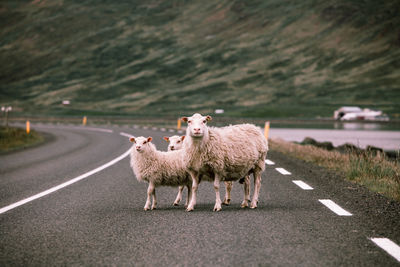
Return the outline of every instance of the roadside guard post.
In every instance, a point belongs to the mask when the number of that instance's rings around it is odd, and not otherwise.
[[[181,126],[181,121],[179,118],[177,121],[177,130],[180,130]]]
[[[30,132],[30,122],[28,121],[26,121],[26,133],[29,134]]]
[[[267,140],[268,140],[269,133],[270,123],[268,120],[265,124],[264,131],[264,135]]]
[[[83,118],[83,123],[82,121],[83,126],[86,126],[87,122],[87,118],[85,115]]]

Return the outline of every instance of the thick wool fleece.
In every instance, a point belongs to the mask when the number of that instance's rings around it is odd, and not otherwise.
[[[155,186],[170,186],[191,185],[191,181],[190,176],[187,172],[182,160],[184,150],[165,152],[156,150],[154,144],[148,143],[149,148],[141,153],[137,152],[133,145],[131,152],[131,159],[130,164],[138,181],[144,181],[148,182],[153,181]]]
[[[262,172],[265,168],[265,160],[268,149],[268,145],[267,141],[261,132],[259,128],[251,124],[242,124],[219,128],[209,127],[202,138],[191,137],[188,132],[184,144],[184,150],[186,154],[183,159],[188,170],[192,170],[201,174],[206,174],[214,172],[220,176],[222,180],[237,180],[253,172],[254,168],[259,168]]]

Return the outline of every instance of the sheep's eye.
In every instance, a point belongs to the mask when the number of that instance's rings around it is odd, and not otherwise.
[[[189,120],[188,122],[189,124],[193,122]]]
[[[203,123],[206,123],[206,120],[203,120]]]
[[[144,141],[143,144],[146,144],[148,142]]]
[[[177,143],[180,143],[180,141],[177,141]]]

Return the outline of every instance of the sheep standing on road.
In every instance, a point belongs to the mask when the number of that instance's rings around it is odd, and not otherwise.
[[[153,202],[151,206],[151,209],[156,209],[157,202],[156,199],[155,188],[159,186],[187,186],[188,192],[187,204],[191,196],[191,189],[192,181],[183,164],[182,158],[185,151],[181,150],[166,152],[160,151],[156,149],[155,145],[151,143],[152,139],[151,137],[146,138],[144,137],[131,137],[130,141],[135,144],[132,147],[130,156],[131,156],[130,164],[135,175],[138,181],[145,181],[149,183],[147,194],[147,199],[143,210],[149,210],[151,202],[151,195],[153,198]]]
[[[249,124],[234,125],[221,128],[207,127],[206,123],[212,119],[210,116],[204,116],[197,113],[190,117],[183,117],[182,120],[188,123],[183,150],[186,154],[183,158],[187,170],[190,174],[192,179],[192,196],[187,211],[192,211],[196,203],[197,190],[201,175],[205,175],[214,174],[214,187],[216,195],[216,202],[214,207],[214,211],[221,211],[221,202],[219,190],[220,181],[231,180],[237,180],[250,174],[253,173],[255,187],[251,203],[250,208],[257,208],[259,192],[261,185],[261,174],[265,168],[265,160],[268,149],[268,144],[260,129],[253,125]]]
[[[185,136],[181,136],[173,135],[175,136],[167,137],[163,137],[164,140],[168,142],[169,142],[168,149],[168,151],[172,151],[181,149],[182,147]],[[182,198],[182,197],[184,186],[179,186],[177,196],[173,204],[174,206],[178,206]],[[188,204],[188,200],[186,204],[185,203],[185,208],[186,208]],[[188,189],[189,191],[189,186]]]
[[[167,137],[163,137],[163,139],[169,143],[168,147],[168,151],[172,151],[181,149],[185,138],[185,136],[181,136],[173,135],[175,136]],[[233,184],[232,181],[225,181],[224,183],[226,188],[224,200],[222,204],[227,205],[229,205],[231,200],[231,192]],[[179,205],[180,202],[182,198],[182,194],[183,192],[184,186],[179,186],[178,191],[178,193],[173,205],[175,206]],[[201,179],[204,180],[209,180],[207,181],[213,180],[209,177],[205,177]],[[244,180],[247,184],[247,188],[249,188],[248,183],[249,185],[249,180]],[[186,208],[188,204],[188,200],[185,205]]]

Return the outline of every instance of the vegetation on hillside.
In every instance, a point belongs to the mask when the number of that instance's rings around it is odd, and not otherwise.
[[[285,0],[251,1],[227,0],[217,1],[151,0],[147,1],[71,0],[38,0],[22,1],[5,0],[0,2],[0,103],[13,104],[23,112],[33,114],[50,111],[54,114],[80,114],[87,111],[96,114],[129,114],[172,115],[195,112],[210,112],[216,108],[225,108],[227,115],[245,117],[302,117],[331,116],[333,110],[342,105],[358,105],[381,109],[395,117],[400,117],[400,1],[346,0],[329,1],[317,0],[293,1]],[[72,100],[69,107],[61,107],[62,99]]]

